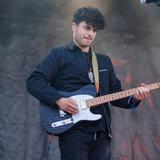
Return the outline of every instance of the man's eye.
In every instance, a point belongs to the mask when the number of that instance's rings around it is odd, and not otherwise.
[[[88,30],[90,29],[90,28],[86,26],[87,27],[83,27]]]

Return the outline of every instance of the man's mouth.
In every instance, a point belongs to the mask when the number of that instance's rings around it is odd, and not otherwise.
[[[89,37],[84,37],[85,40],[91,41],[93,39]]]

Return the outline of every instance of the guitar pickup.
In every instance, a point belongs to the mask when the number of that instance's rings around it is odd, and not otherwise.
[[[87,109],[87,106],[85,100],[84,100],[80,102],[80,105],[82,110]]]

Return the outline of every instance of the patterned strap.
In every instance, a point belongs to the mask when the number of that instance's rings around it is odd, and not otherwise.
[[[99,86],[100,88],[99,81],[99,76],[98,65],[97,58],[95,52],[92,52],[92,60],[93,70],[95,82],[96,90],[98,94],[99,90]]]

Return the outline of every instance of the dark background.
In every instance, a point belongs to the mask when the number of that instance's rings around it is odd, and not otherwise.
[[[57,141],[57,137],[52,137],[52,146],[48,154],[47,146],[48,144],[48,138],[40,123],[38,109],[38,101],[31,96],[26,92],[25,83],[26,79],[34,68],[46,54],[48,49],[66,42],[72,38],[71,28],[73,11],[82,6],[91,6],[99,8],[106,17],[108,24],[107,28],[103,31],[98,33],[97,38],[92,47],[98,52],[108,55],[112,58],[116,72],[123,85],[124,89],[136,87],[142,82],[151,83],[160,81],[160,8],[153,4],[149,4],[145,6],[139,4],[139,0],[59,0],[13,0],[1,0],[0,3],[0,160],[46,160],[48,155],[48,159],[56,160],[60,159]],[[137,109],[133,110],[125,110],[114,107],[111,107],[112,117],[112,128],[113,132],[112,147],[112,160],[160,160],[160,107],[159,103],[160,95],[158,90],[152,92],[151,97],[141,103]]]

